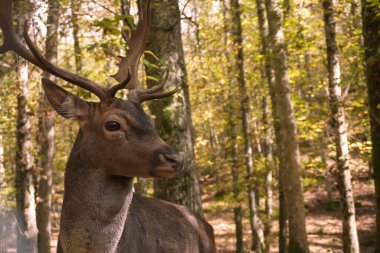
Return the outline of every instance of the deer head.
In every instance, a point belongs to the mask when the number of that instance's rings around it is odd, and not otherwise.
[[[143,89],[138,80],[138,66],[140,58],[143,53],[147,39],[150,22],[150,1],[148,1],[146,9],[139,17],[139,22],[129,38],[124,35],[128,48],[127,57],[120,57],[119,71],[113,76],[119,83],[108,90],[96,83],[84,77],[71,73],[56,66],[49,62],[41,53],[28,35],[26,24],[23,35],[26,46],[17,38],[12,21],[12,0],[0,0],[0,27],[3,32],[4,42],[0,49],[0,54],[12,51],[43,70],[68,82],[90,91],[99,98],[100,102],[88,102],[67,91],[48,79],[42,77],[42,83],[47,97],[53,108],[63,117],[76,120],[79,124],[82,135],[79,145],[88,159],[111,175],[131,177],[147,177],[170,178],[178,174],[182,169],[182,160],[172,148],[158,136],[154,129],[154,122],[144,111],[141,105],[144,101],[172,96],[177,90],[161,93],[168,78],[168,72],[160,84],[149,89]],[[120,89],[129,89],[128,98],[126,101],[114,96]]]

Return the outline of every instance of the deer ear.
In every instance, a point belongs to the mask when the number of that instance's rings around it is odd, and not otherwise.
[[[42,82],[45,93],[50,103],[57,113],[66,118],[74,118],[78,119],[87,115],[89,111],[89,103],[83,100],[62,88],[50,80],[46,78],[42,78]]]

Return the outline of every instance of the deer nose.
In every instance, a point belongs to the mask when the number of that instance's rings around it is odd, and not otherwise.
[[[171,151],[164,152],[160,154],[160,160],[165,163],[170,165],[174,171],[174,172],[178,172],[178,173],[183,170],[183,158],[173,151],[169,150]]]
[[[177,154],[165,154],[163,155],[165,159],[173,168],[174,170],[179,172],[180,171],[183,169],[183,161],[182,157],[181,157]]]

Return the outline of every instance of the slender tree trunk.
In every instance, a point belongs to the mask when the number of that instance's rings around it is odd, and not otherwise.
[[[4,162],[4,155],[3,140],[2,129],[0,129],[0,207],[4,207],[5,201],[5,191],[7,186],[6,182],[6,178]],[[5,220],[6,220],[6,212],[5,208],[1,208],[0,209],[0,252],[4,252],[5,253],[7,252],[7,248],[5,243],[4,240],[6,234],[5,233],[7,229]]]
[[[27,97],[29,93],[28,82],[29,82],[28,63],[20,57],[17,57],[16,78],[16,83],[18,91],[17,98],[17,127],[16,168],[16,179],[15,177],[17,220],[17,252],[26,252],[37,253],[38,233],[36,222],[35,201],[35,191],[33,178],[34,166],[33,157],[31,153],[31,134],[30,111],[28,107],[28,102]],[[26,1],[24,2],[15,2],[15,11],[18,13],[24,13],[24,15],[19,15],[17,29],[18,36],[21,37],[24,28],[24,24],[29,18],[31,13],[27,12],[30,8],[30,2]]]
[[[191,114],[187,76],[182,43],[181,33],[180,12],[178,4],[178,0],[170,0],[166,1],[153,1],[152,16],[151,28],[147,45],[147,49],[153,52],[161,61],[161,66],[169,68],[170,74],[168,84],[172,84],[171,89],[175,83],[180,87],[180,91],[175,96],[159,101],[154,101],[149,104],[151,111],[155,118],[157,129],[160,135],[183,156],[185,169],[181,179],[173,180],[155,180],[154,183],[155,196],[159,198],[184,205],[202,216],[203,214],[201,203],[199,184],[195,161]],[[147,76],[152,76],[158,79],[162,78],[163,73],[157,69],[153,68],[146,68]],[[152,80],[148,80],[148,86],[156,85],[157,83]],[[151,63],[155,61],[154,57],[148,55],[147,58]]]
[[[375,189],[376,219],[377,238],[375,251],[376,253],[380,252],[380,106],[379,108],[380,100],[380,32],[380,21],[379,16],[380,10],[380,6],[372,4],[372,1],[366,0],[362,0],[363,33],[364,37],[366,70],[366,74],[369,102],[369,112],[371,128],[372,152],[372,163],[374,175]]]
[[[239,89],[239,95],[241,107],[241,114],[243,130],[245,164],[247,172],[248,188],[248,194],[250,217],[250,221],[252,233],[252,242],[256,242],[257,245],[253,245],[257,252],[261,252],[266,250],[265,245],[265,241],[262,221],[258,213],[253,182],[254,170],[253,165],[252,142],[249,127],[250,116],[249,115],[249,99],[247,94],[244,70],[244,60],[243,45],[241,21],[241,9],[238,0],[230,0],[230,4],[232,23],[231,33],[234,46],[234,61],[236,74],[235,78]]]
[[[0,191],[1,191],[5,188],[6,184],[5,175],[4,158],[4,154],[3,137],[1,130],[2,131],[0,128]]]
[[[240,184],[241,180],[239,178],[239,168],[237,156],[237,149],[236,145],[237,139],[237,133],[236,124],[233,109],[231,106],[228,106],[229,114],[229,119],[228,134],[231,139],[228,146],[228,151],[230,159],[232,179],[232,191],[234,199],[234,218],[235,226],[236,248],[236,253],[244,253],[243,234],[243,226],[242,221],[243,217],[242,212],[242,208],[240,204],[240,198],[239,200],[240,192]],[[233,102],[231,91],[229,97],[230,97],[229,101]]]
[[[342,103],[342,97],[340,83],[340,69],[338,49],[336,43],[336,37],[334,15],[334,5],[333,0],[324,0],[323,3],[325,30],[327,50],[329,81],[329,90],[331,117],[331,127],[333,130],[335,135],[336,151],[336,159],[339,176],[338,183],[343,209],[343,215],[342,219],[343,227],[343,251],[346,253],[357,253],[360,251],[355,218],[355,211],[353,191],[351,181],[351,175],[349,167],[349,156],[347,134],[346,130],[344,109]]]
[[[6,176],[4,162],[4,151],[3,140],[3,136],[2,129],[0,129],[0,197],[1,195],[2,197],[1,193],[2,194],[6,187],[7,186],[6,181]],[[0,199],[1,202],[4,199]],[[4,210],[0,210],[0,212],[2,211]]]
[[[235,240],[236,238],[235,247],[236,253],[244,253],[243,234],[243,227],[242,220],[243,218],[242,209],[239,198],[240,194],[240,188],[239,169],[237,149],[237,127],[236,123],[237,119],[232,105],[235,101],[234,94],[235,80],[232,76],[232,53],[228,45],[228,39],[230,28],[230,23],[227,16],[228,10],[226,0],[220,0],[223,7],[223,16],[224,38],[224,44],[225,48],[224,55],[226,57],[227,67],[227,73],[230,84],[228,88],[228,100],[227,104],[228,116],[229,122],[228,120],[227,135],[231,138],[227,145],[227,157],[230,161],[232,180],[232,189],[234,201],[234,206],[233,210],[234,212],[235,234]]]
[[[41,174],[40,178],[37,207],[37,224],[39,232],[38,237],[38,243],[39,253],[50,253],[51,229],[51,212],[52,198],[51,194],[52,188],[53,159],[54,149],[54,123],[53,112],[44,93],[41,91],[40,98],[39,126],[40,162]],[[54,64],[57,64],[57,57],[59,14],[59,1],[50,0],[48,10],[46,49],[46,58]],[[55,77],[45,73],[44,76],[54,81]]]
[[[82,72],[82,51],[79,38],[79,33],[80,29],[78,19],[78,13],[80,9],[80,1],[82,0],[70,0],[71,18],[72,32],[74,47],[75,72],[75,73],[80,75]],[[72,147],[75,141],[76,136],[71,123],[68,127],[67,136],[68,134],[69,143],[69,147]],[[80,87],[75,87],[76,91],[76,94],[79,95],[81,91]]]
[[[264,136],[262,141],[264,160],[265,158],[265,196],[266,194],[265,202],[265,206],[266,220],[264,224],[264,232],[266,239],[266,244],[267,252],[269,252],[270,246],[269,241],[270,243],[270,236],[272,227],[273,205],[273,192],[272,188],[273,176],[272,169],[274,164],[273,162],[272,149],[270,141],[270,137],[268,120],[269,114],[268,98],[263,96],[262,101],[262,106],[263,114],[262,118],[263,128],[263,134]]]
[[[283,33],[283,20],[281,6],[279,0],[265,0],[271,45],[272,53],[271,65],[274,72],[275,80],[270,92],[271,94],[272,104],[274,108],[276,139],[279,151],[280,167],[280,180],[282,183],[287,211],[287,217],[289,221],[289,237],[288,252],[309,252],[307,240],[307,236],[305,224],[305,216],[302,187],[300,169],[301,171],[299,148],[297,137],[297,131],[293,106],[291,98],[288,71],[286,45]]]
[[[74,47],[75,59],[75,65],[76,73],[79,74],[82,72],[82,52],[79,40],[79,29],[80,31],[78,20],[78,13],[80,6],[80,4],[76,1],[78,0],[70,0],[71,16],[71,20],[73,32]]]
[[[278,102],[276,95],[274,84],[275,84],[274,73],[271,62],[271,58],[269,57],[272,45],[269,32],[267,12],[264,0],[256,0],[257,9],[260,35],[261,39],[262,53],[264,55],[265,63],[265,75],[267,82],[271,99],[272,105],[272,110],[273,126],[275,131],[275,135],[277,146],[277,155],[280,161],[280,167],[285,161],[283,152],[281,146],[282,141],[281,140],[280,130],[281,128],[279,118],[279,107],[281,106]],[[279,240],[279,253],[286,253],[287,234],[286,213],[286,208],[283,187],[281,182],[282,180],[279,175],[279,213],[279,232],[278,236]],[[271,171],[268,171],[267,177],[270,181],[271,175]],[[267,225],[267,233],[269,234],[269,230],[270,224],[269,222]],[[266,212],[270,212],[269,206]],[[269,199],[269,192],[266,197]],[[270,192],[270,188],[266,191]],[[269,183],[267,181],[267,186]],[[265,108],[264,111],[265,114]]]
[[[282,180],[279,175],[279,253],[286,253],[287,251],[287,227],[286,206],[285,199],[284,188]]]

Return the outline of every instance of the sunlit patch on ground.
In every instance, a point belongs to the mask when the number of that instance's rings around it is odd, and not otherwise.
[[[311,252],[324,253],[343,253],[342,249],[341,232],[342,234],[339,206],[339,196],[336,191],[334,194],[334,201],[337,206],[336,210],[327,212],[326,207],[327,203],[325,190],[320,187],[315,187],[305,193],[305,202],[308,206],[306,220],[308,234],[308,238]],[[366,182],[356,182],[354,186],[356,210],[357,224],[361,250],[362,253],[372,253],[374,249],[375,237],[375,211],[373,199],[374,194],[373,185]],[[213,226],[215,231],[216,241],[219,253],[230,253],[234,252],[235,244],[234,226],[232,208],[228,208],[228,203],[217,203],[211,200],[204,204],[205,210],[217,210],[217,212],[208,212],[206,215],[209,221]],[[244,243],[247,253],[250,246],[249,222],[245,220],[243,225],[245,230],[244,237]],[[271,248],[271,252],[278,252],[277,238],[275,236]],[[273,233],[276,235],[278,231],[278,222],[274,220],[273,227]]]

